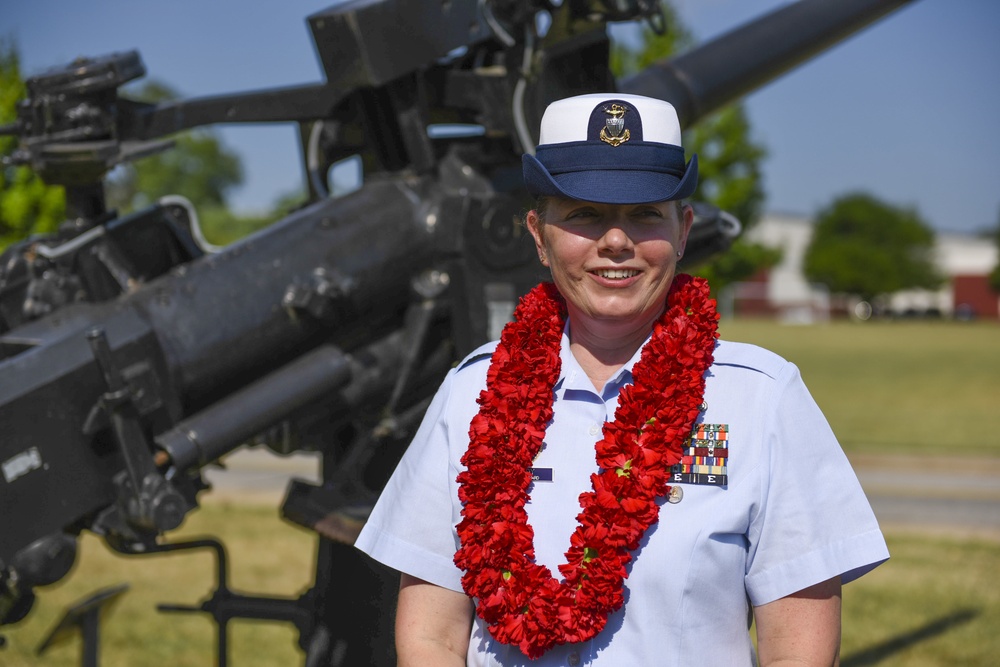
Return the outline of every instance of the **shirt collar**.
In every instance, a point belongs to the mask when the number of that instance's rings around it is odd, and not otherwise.
[[[566,390],[577,390],[597,393],[588,377],[571,351],[570,347],[569,328],[570,324],[568,319],[563,330],[560,349],[560,358],[561,362],[560,375],[554,388],[557,400],[564,398]],[[641,357],[642,350],[651,336],[651,332],[642,345],[639,347],[630,359],[608,379],[603,388],[602,396],[605,400],[611,395],[617,395],[621,387],[632,382],[632,369]]]

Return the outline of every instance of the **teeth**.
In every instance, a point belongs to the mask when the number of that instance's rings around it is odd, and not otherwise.
[[[608,269],[604,270],[599,270],[595,272],[600,276],[607,279],[622,279],[629,278],[638,274],[638,270],[627,270]]]

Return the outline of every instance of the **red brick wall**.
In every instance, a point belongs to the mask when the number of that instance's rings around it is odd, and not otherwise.
[[[993,291],[988,282],[988,277],[984,275],[956,275],[951,278],[955,310],[964,304],[971,306],[976,316],[980,318],[997,319],[1000,315],[1000,295]]]
[[[765,268],[758,271],[752,276],[738,285],[735,296],[734,315],[752,317],[773,317],[777,312],[776,308],[771,304],[767,297],[767,289],[770,278],[770,270]]]

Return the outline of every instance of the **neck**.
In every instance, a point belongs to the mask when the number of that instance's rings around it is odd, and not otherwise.
[[[600,392],[611,375],[629,361],[649,336],[655,320],[640,326],[624,329],[620,326],[604,326],[600,323],[588,325],[587,321],[570,315],[570,349],[579,364],[593,384],[596,390]]]

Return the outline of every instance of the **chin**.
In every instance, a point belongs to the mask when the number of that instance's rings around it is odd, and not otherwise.
[[[658,317],[659,313],[638,308],[616,307],[610,307],[606,308],[594,308],[584,314],[591,319],[607,324],[630,325],[634,326],[652,322]]]

